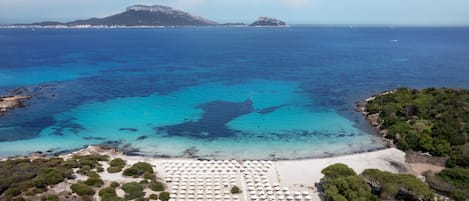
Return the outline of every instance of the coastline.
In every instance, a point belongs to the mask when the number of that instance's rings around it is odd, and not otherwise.
[[[270,169],[266,172],[267,178],[271,183],[278,183],[281,187],[285,187],[291,190],[303,192],[306,191],[311,195],[312,200],[317,201],[321,200],[319,193],[316,187],[323,175],[320,171],[324,168],[335,163],[342,163],[347,165],[358,173],[360,173],[365,169],[375,168],[376,169],[397,173],[409,172],[409,165],[406,161],[405,153],[395,148],[387,148],[382,150],[321,158],[289,160],[265,161],[272,164]],[[129,165],[139,162],[146,162],[153,165],[157,173],[158,177],[164,178],[170,176],[165,170],[164,165],[174,163],[196,163],[216,161],[222,160],[203,160],[195,158],[162,158],[147,156],[134,156],[126,155],[122,152],[120,152],[113,148],[104,148],[100,146],[89,146],[80,150],[57,156],[66,159],[72,158],[75,155],[108,155],[111,159],[116,158],[120,158],[126,161]],[[111,174],[103,171],[100,175],[105,182],[117,181],[120,182],[130,182],[136,180],[133,178],[125,177],[120,174]],[[33,154],[26,157],[16,157],[19,158],[27,158],[32,160],[44,157],[50,157],[37,154]],[[240,164],[264,160],[239,160]],[[244,181],[240,173],[237,179],[243,185]],[[66,184],[70,185],[75,182],[68,181]],[[172,183],[164,183],[170,188]],[[67,187],[62,187],[62,189],[67,189]],[[106,163],[102,164],[107,167]]]

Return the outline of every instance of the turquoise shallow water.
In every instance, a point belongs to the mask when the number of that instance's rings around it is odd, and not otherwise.
[[[254,80],[243,84],[227,85],[220,83],[210,83],[182,89],[169,94],[162,95],[157,93],[144,97],[134,97],[120,98],[99,102],[84,104],[65,112],[54,115],[54,119],[57,123],[40,131],[40,137],[24,140],[2,143],[2,149],[10,151],[3,154],[29,153],[38,150],[59,150],[65,147],[80,147],[92,143],[98,143],[102,141],[119,141],[139,149],[140,154],[168,156],[182,156],[184,151],[189,148],[198,150],[197,155],[201,157],[232,158],[268,158],[274,155],[279,158],[295,158],[327,155],[382,147],[380,140],[355,128],[354,123],[340,115],[336,111],[319,106],[311,107],[315,103],[306,94],[301,92],[297,83],[282,81],[274,81]],[[197,121],[204,112],[198,106],[204,103],[220,100],[235,102],[243,102],[247,98],[252,101],[254,112],[237,117],[225,124],[229,129],[236,130],[235,134],[224,137],[217,137],[219,133],[206,133],[204,137],[187,137],[178,135],[174,136],[159,128],[180,123]],[[282,106],[265,113],[262,109],[275,107]],[[212,132],[209,127],[207,131]]]
[[[0,29],[0,94],[6,94],[11,88],[17,88],[25,94],[33,95],[33,99],[26,101],[26,107],[13,110],[0,118],[0,157],[40,151],[59,153],[81,148],[90,144],[104,144],[117,147],[131,154],[171,157],[192,155],[209,158],[291,158],[319,157],[378,149],[385,145],[373,132],[361,115],[354,111],[354,103],[373,94],[401,86],[417,88],[430,87],[469,87],[469,47],[469,28],[391,28],[293,27],[278,29],[246,28],[219,28],[131,29],[42,29],[33,31],[25,29]]]

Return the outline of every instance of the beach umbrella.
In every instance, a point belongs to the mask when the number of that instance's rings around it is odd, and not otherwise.
[[[313,198],[310,196],[306,196],[305,199],[307,200],[311,200]]]

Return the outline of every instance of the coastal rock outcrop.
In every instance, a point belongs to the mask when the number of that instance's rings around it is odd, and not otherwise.
[[[15,95],[11,95],[13,96],[8,96],[0,97],[0,116],[7,112],[9,110],[15,108],[24,106],[22,101],[26,99],[30,99],[31,97],[32,96]]]
[[[259,17],[256,21],[249,25],[250,26],[261,26],[271,27],[286,26],[286,23],[280,20],[270,17]]]

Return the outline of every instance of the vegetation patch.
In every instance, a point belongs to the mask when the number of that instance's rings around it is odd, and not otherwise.
[[[322,193],[324,200],[331,201],[351,201],[396,200],[417,200],[428,201],[433,200],[434,197],[431,191],[427,185],[412,175],[400,174],[395,174],[374,169],[366,169],[361,175],[357,175],[354,171],[344,164],[334,164],[322,170],[322,172],[325,176],[321,180]]]
[[[123,159],[119,158],[116,158],[114,159],[109,162],[110,166],[110,167],[107,168],[107,171],[110,173],[114,173],[121,172],[124,167],[126,164],[126,163]]]
[[[364,110],[370,114],[379,114],[378,122],[380,129],[384,130],[386,134],[385,137],[391,139],[397,146],[400,150],[411,150],[430,153],[433,156],[441,156],[449,158],[446,162],[446,166],[450,168],[442,171],[436,175],[430,174],[426,174],[426,181],[432,188],[455,199],[460,199],[462,195],[469,199],[468,179],[469,157],[469,90],[461,89],[449,89],[445,88],[439,89],[431,88],[418,90],[403,88],[399,88],[392,93],[377,96],[374,100],[368,101]],[[412,183],[410,177],[400,179]]]
[[[158,181],[152,181],[150,184],[150,189],[154,191],[158,191],[158,192],[166,190],[165,189],[164,184]]]
[[[168,201],[170,198],[170,193],[168,192],[164,192],[166,191],[162,192],[159,194],[159,199],[162,201]]]
[[[138,177],[144,174],[145,173],[153,173],[153,169],[151,164],[144,162],[137,162],[131,167],[124,170],[123,175],[128,176]]]
[[[233,186],[230,191],[232,194],[237,194],[241,192],[240,188],[236,186]]]
[[[83,183],[75,183],[70,186],[71,190],[81,196],[85,196],[90,195],[90,196],[95,194],[95,191],[89,186]]]
[[[107,187],[102,189],[99,191],[99,196],[100,196],[102,201],[122,201],[123,199],[117,196],[115,189],[116,188],[111,187]]]
[[[122,188],[126,194],[125,193],[125,198],[126,200],[130,200],[144,197],[145,195],[145,193],[143,191],[144,187],[140,184],[136,182],[131,182],[122,185]]]

